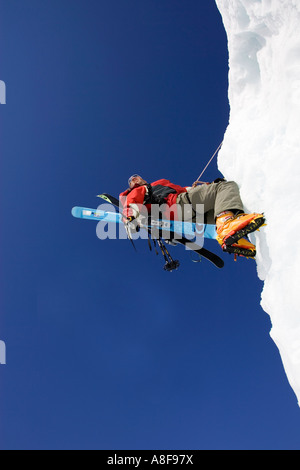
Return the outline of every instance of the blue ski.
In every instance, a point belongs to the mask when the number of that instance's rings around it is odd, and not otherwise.
[[[180,235],[183,237],[191,237],[198,236],[210,239],[216,239],[216,232],[215,225],[209,224],[200,224],[189,222],[172,221],[163,219],[159,220],[152,219],[147,225],[142,225],[142,227],[149,229],[156,229],[171,233]],[[99,222],[99,221],[115,223],[122,223],[122,215],[121,213],[105,211],[99,209],[95,209],[80,207],[73,207],[72,211],[72,215],[77,218],[91,220]]]

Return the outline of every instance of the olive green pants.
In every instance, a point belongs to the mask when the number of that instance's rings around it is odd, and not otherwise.
[[[238,185],[232,181],[222,181],[217,183],[204,184],[191,189],[186,193],[178,194],[177,201],[181,208],[183,219],[187,221],[196,221],[197,215],[204,216],[203,222],[213,224],[218,214],[222,212],[230,210],[235,211],[243,211],[243,204],[240,195]]]

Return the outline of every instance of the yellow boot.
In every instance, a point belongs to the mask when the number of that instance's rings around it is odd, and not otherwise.
[[[216,220],[217,238],[218,242],[222,247],[225,243],[226,246],[232,245],[236,243],[242,238],[248,234],[253,232],[263,225],[264,225],[265,221],[264,215],[255,213],[249,214],[242,213],[235,216],[231,211],[226,211],[219,215]]]

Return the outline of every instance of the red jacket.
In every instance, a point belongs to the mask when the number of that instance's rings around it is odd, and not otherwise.
[[[154,198],[160,198],[161,203],[165,202],[169,208],[173,207],[171,212],[165,211],[164,217],[172,220],[177,218],[176,204],[177,196],[182,193],[187,191],[185,187],[178,186],[165,179],[162,179],[151,183],[151,186]],[[141,186],[137,186],[132,189],[129,189],[120,194],[120,199],[124,209],[123,214],[127,217],[133,216],[136,217],[140,211],[136,205],[145,205],[149,213],[152,204],[147,202],[149,198],[149,190],[148,185],[143,185]]]

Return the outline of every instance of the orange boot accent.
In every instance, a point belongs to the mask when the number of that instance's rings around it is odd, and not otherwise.
[[[231,246],[235,247],[234,246],[245,249],[252,251],[254,251],[256,250],[256,246],[250,242],[250,241],[245,238],[241,238],[238,242],[231,245]]]

